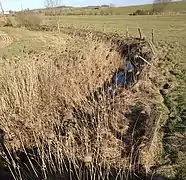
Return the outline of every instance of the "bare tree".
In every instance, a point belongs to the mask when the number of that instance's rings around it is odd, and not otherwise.
[[[60,32],[60,20],[59,16],[60,12],[59,14],[59,8],[58,7],[62,5],[62,0],[45,0],[45,7],[48,9],[46,10],[50,12],[49,13],[53,14],[56,18],[57,24],[58,32]]]
[[[171,0],[154,0],[153,7],[153,11],[155,12],[159,12],[159,13],[163,12],[163,11],[168,4],[169,3],[173,1]]]
[[[4,15],[4,11],[1,1],[0,2],[0,8],[2,12],[3,16]]]
[[[48,7],[49,7],[52,8],[50,7],[54,8],[60,6],[62,4],[62,0],[46,0],[45,2],[45,6]]]

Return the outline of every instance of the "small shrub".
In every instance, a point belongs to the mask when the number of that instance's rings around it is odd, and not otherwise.
[[[135,10],[137,11],[132,14],[135,15],[148,15],[150,13],[148,11],[142,10]]]
[[[12,19],[9,17],[7,17],[5,21],[5,22],[4,26],[9,27],[13,27]]]
[[[38,30],[40,28],[41,22],[42,21],[40,17],[37,15],[31,12],[20,12],[22,13],[18,13],[16,16],[16,20],[17,20],[19,26],[21,26],[25,27],[30,30]]]
[[[100,12],[100,15],[104,15],[104,11],[102,9]]]

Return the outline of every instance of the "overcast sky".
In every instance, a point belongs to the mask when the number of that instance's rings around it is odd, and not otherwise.
[[[91,0],[93,1],[87,0],[61,0],[63,5],[69,5],[77,6],[94,5],[108,4],[112,3],[115,4],[119,6],[120,5],[131,5],[144,4],[148,4],[152,3],[153,0]],[[28,8],[32,9],[39,8],[43,8],[45,0],[0,0],[2,3],[4,10],[19,10]]]

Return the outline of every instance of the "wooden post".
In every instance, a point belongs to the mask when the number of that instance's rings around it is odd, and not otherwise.
[[[140,34],[140,39],[142,39],[142,35],[141,30],[142,29],[138,28],[139,36]]]
[[[129,32],[128,27],[127,25],[126,35],[127,39],[129,36]]]
[[[152,41],[154,44],[154,29],[152,29]]]

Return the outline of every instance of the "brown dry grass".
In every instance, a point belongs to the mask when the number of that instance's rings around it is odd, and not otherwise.
[[[103,167],[109,171],[113,167],[120,169],[133,169],[134,158],[138,158],[141,147],[144,142],[139,139],[135,139],[137,129],[130,131],[134,127],[130,125],[130,119],[126,115],[132,113],[132,106],[140,110],[137,115],[136,123],[141,119],[141,127],[151,126],[150,122],[153,118],[150,119],[153,94],[155,90],[147,83],[146,70],[143,74],[143,77],[140,84],[131,90],[122,91],[120,94],[109,96],[103,87],[105,82],[111,79],[116,70],[122,66],[122,61],[121,57],[112,45],[112,53],[110,44],[92,39],[91,34],[85,39],[75,36],[69,37],[66,41],[66,45],[55,48],[50,48],[48,52],[41,55],[36,54],[26,59],[20,61],[14,58],[6,60],[0,74],[0,114],[1,128],[7,133],[6,140],[8,149],[16,153],[19,149],[26,152],[26,148],[31,149],[37,146],[39,155],[39,161],[43,175],[47,179],[48,174],[54,171],[62,174],[65,159],[77,166],[75,169],[81,170],[79,161],[91,164],[92,170],[92,177],[95,172],[94,167],[100,169]],[[128,136],[129,145],[123,140],[123,136]],[[33,167],[35,165],[31,163],[32,172],[37,173]],[[14,169],[18,169],[16,160],[14,160],[16,165]],[[137,146],[133,146],[135,142]],[[96,95],[94,94],[99,89]],[[20,177],[20,174],[15,175]],[[141,117],[143,113],[144,117]]]
[[[17,22],[17,26],[23,27],[21,26],[25,27],[30,30],[35,30],[39,29],[42,22],[42,20],[41,16],[39,16],[36,14],[32,12],[20,12],[16,14],[15,18]]]

